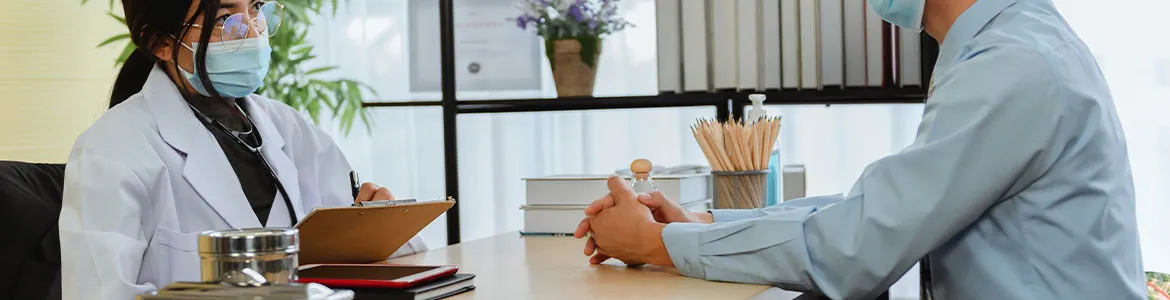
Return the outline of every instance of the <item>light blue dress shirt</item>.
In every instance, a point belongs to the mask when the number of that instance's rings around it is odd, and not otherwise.
[[[1077,37],[1049,0],[979,0],[954,23],[942,45],[930,96],[915,141],[908,148],[870,164],[848,194],[801,199],[758,210],[715,210],[715,224],[673,223],[661,233],[673,263],[685,275],[709,280],[767,284],[790,290],[817,292],[835,299],[874,299],[927,254],[931,258],[934,299],[1144,299],[1144,282],[1135,213],[1134,190],[1124,137],[1109,89],[1089,49]]]

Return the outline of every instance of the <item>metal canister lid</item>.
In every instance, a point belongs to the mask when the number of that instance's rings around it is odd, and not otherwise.
[[[248,256],[277,253],[295,253],[299,251],[299,230],[291,228],[252,228],[248,229],[232,229],[201,232],[198,239],[198,250],[200,254],[227,256]]]

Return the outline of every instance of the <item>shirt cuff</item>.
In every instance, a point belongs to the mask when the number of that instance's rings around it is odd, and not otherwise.
[[[662,238],[668,252],[669,257],[676,268],[685,276],[696,278],[705,279],[705,271],[700,259],[699,249],[700,245],[700,234],[710,224],[692,223],[672,223],[665,226],[662,232]]]
[[[709,211],[712,215],[714,222],[731,222],[746,219],[756,218],[760,216],[758,214],[755,210],[745,209],[714,209]]]

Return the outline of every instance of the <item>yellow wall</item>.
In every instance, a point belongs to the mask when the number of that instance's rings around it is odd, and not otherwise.
[[[15,160],[45,162],[64,162],[75,138],[105,110],[113,80],[117,72],[113,65],[113,59],[121,51],[120,47],[108,46],[101,49],[94,47],[106,38],[125,31],[125,27],[105,14],[108,2],[104,0],[92,0],[83,7],[80,0],[0,0],[0,160]]]

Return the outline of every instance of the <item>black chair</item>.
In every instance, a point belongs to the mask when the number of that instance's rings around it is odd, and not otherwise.
[[[0,241],[0,299],[61,299],[60,273],[61,267],[61,253],[57,222],[61,208],[65,164],[38,164],[18,162],[0,161],[0,228],[5,231]]]

